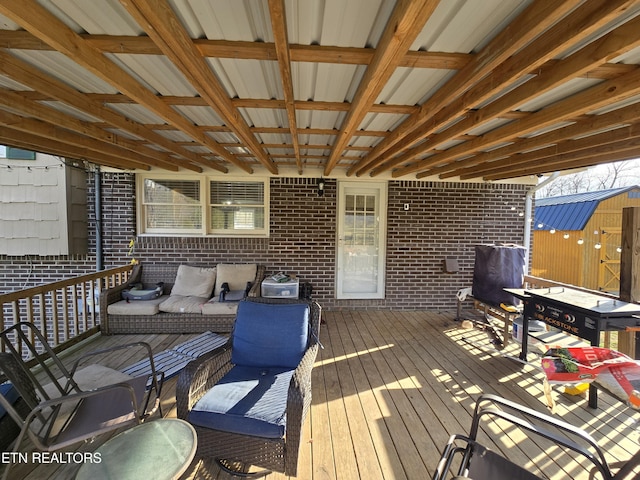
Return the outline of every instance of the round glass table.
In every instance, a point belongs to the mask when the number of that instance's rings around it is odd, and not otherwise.
[[[93,462],[83,463],[76,476],[76,480],[116,479],[121,480],[130,479],[137,480],[146,478],[155,480],[168,479],[177,479],[187,470],[195,455],[197,444],[196,432],[189,423],[179,419],[160,419],[138,425],[111,438],[96,450]]]

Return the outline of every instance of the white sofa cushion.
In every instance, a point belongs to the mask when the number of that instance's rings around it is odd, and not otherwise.
[[[108,305],[107,312],[110,315],[153,315],[159,313],[159,305],[169,297],[167,296],[161,296],[157,298],[149,300],[135,300],[127,302],[125,299],[112,304]]]
[[[181,313],[202,313],[202,305],[208,301],[208,297],[189,296],[173,295],[164,298],[166,299],[159,305],[160,312]]]
[[[216,268],[217,274],[214,296],[215,298],[219,298],[222,284],[229,283],[229,290],[245,290],[248,282],[253,282],[256,276],[257,268],[257,264],[218,264]]]
[[[210,298],[216,281],[216,268],[204,268],[185,265],[179,265],[171,295],[202,297]]]
[[[213,298],[207,302],[202,305],[202,311],[203,315],[234,315],[236,314],[239,302],[221,302],[217,301],[217,298]]]

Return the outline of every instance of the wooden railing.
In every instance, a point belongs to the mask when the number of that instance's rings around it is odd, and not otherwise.
[[[128,279],[132,269],[132,264],[105,270],[39,286],[0,295],[0,331],[16,323],[25,321],[33,323],[38,327],[54,350],[61,350],[77,342],[98,331],[100,322],[98,305],[100,290],[121,284]],[[16,345],[19,350],[22,346]]]

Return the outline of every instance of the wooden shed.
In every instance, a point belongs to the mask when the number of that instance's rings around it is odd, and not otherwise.
[[[632,186],[593,192],[553,197],[536,200],[533,231],[531,274],[556,281],[612,293],[617,293],[619,289],[620,273],[620,251],[623,208],[628,207],[640,206],[640,186]]]

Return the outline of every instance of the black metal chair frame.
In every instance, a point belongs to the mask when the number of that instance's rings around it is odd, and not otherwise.
[[[163,372],[156,372],[151,348],[146,342],[138,342],[90,352],[80,357],[70,369],[65,366],[37,327],[30,322],[20,322],[0,332],[0,342],[3,351],[0,355],[0,382],[11,381],[27,405],[28,415],[16,408],[1,394],[0,403],[11,417],[20,427],[20,432],[13,445],[13,451],[18,453],[25,437],[29,438],[37,449],[44,451],[54,451],[69,445],[94,438],[100,434],[127,426],[137,425],[158,411],[161,417],[160,395],[164,378]],[[100,386],[84,391],[73,376],[80,371],[78,367],[91,357],[129,348],[141,348],[150,359],[151,375],[109,385]],[[92,427],[91,412],[102,411],[102,418]],[[109,420],[109,408],[119,413]],[[5,467],[3,478],[7,478],[11,465]],[[23,349],[27,354],[23,358]]]
[[[490,450],[478,442],[478,436],[481,420],[485,417],[499,418],[531,434],[547,439],[584,458],[592,465],[592,472],[597,471],[603,480],[621,480],[626,478],[640,462],[640,450],[614,474],[607,463],[603,452],[593,437],[583,430],[563,421],[498,396],[489,394],[480,395],[476,404],[469,435],[456,434],[451,436],[445,447],[432,480],[444,480],[451,471],[456,456],[460,456],[458,469],[452,474],[462,478],[470,478],[474,480],[533,480],[539,477],[497,453]],[[539,423],[553,427],[554,431],[541,427]]]

